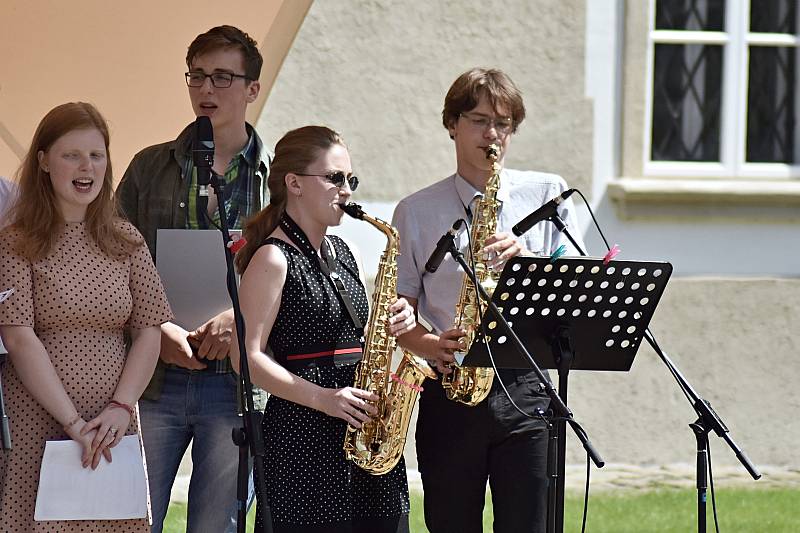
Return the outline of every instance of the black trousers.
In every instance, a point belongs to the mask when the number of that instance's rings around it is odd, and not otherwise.
[[[381,519],[377,518],[353,521],[352,523],[344,524],[302,526],[290,524],[277,523],[273,523],[273,529],[274,533],[409,533],[409,523],[407,513],[398,517]]]
[[[421,398],[416,437],[418,462],[423,484],[425,522],[431,533],[481,533],[487,479],[491,490],[494,519],[493,530],[498,533],[544,532],[546,528],[547,494],[547,457],[548,435],[544,422],[527,418],[515,410],[496,380],[488,399],[473,408],[447,399],[439,381],[426,380]],[[536,376],[526,371],[502,370],[501,376],[515,402],[524,412],[532,414],[536,408],[547,409],[550,400],[538,391]]]

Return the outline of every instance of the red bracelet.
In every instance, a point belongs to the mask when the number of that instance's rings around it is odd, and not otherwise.
[[[112,399],[109,403],[109,408],[121,408],[126,410],[132,418],[134,415],[134,407],[129,404],[117,401]]]

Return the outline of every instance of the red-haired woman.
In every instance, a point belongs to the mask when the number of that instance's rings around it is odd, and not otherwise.
[[[35,522],[33,518],[42,454],[47,440],[71,439],[80,444],[82,467],[100,468],[101,455],[111,461],[114,448],[125,435],[138,433],[135,404],[153,372],[159,350],[160,324],[171,318],[171,312],[145,243],[134,227],[118,218],[113,198],[108,129],[105,120],[92,105],[84,103],[67,103],[54,108],[41,121],[17,176],[19,194],[10,212],[10,225],[0,232],[0,287],[15,290],[0,306],[0,329],[11,363],[4,366],[2,380],[13,431],[13,449],[0,453],[0,509],[4,531],[80,531],[149,532],[148,520]],[[133,340],[129,350],[125,349],[124,332],[127,328]]]

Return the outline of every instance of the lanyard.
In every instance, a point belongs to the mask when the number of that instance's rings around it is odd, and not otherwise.
[[[349,293],[337,271],[337,261],[334,253],[326,236],[323,240],[320,251],[321,256],[314,250],[303,231],[285,211],[280,221],[281,228],[305,256],[315,258],[319,265],[321,270],[335,288],[340,301],[345,308],[356,330],[356,334],[363,340],[364,334],[364,327],[358,316]]]

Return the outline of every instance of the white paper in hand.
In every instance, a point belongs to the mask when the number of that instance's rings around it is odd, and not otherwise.
[[[96,470],[81,467],[81,445],[71,440],[46,442],[41,469],[34,516],[35,521],[58,520],[104,520],[145,518],[147,514],[147,486],[138,435],[125,436],[117,446],[111,449],[113,463],[109,463],[102,457]]]
[[[0,291],[0,304],[14,293],[14,289],[13,287],[3,291]]]

